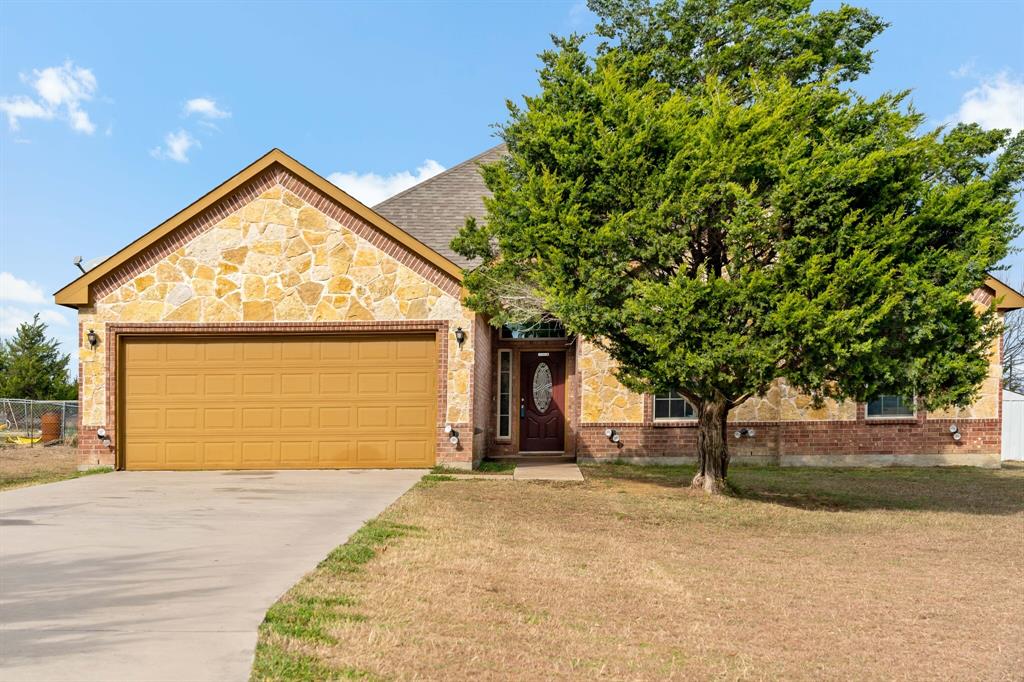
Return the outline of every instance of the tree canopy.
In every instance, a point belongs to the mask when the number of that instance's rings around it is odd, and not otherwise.
[[[77,382],[71,382],[68,375],[70,356],[60,352],[59,341],[46,337],[47,327],[35,314],[33,321],[20,324],[12,338],[0,342],[0,397],[40,400],[75,400],[77,396]]]
[[[729,457],[723,439],[727,411],[782,379],[813,397],[864,400],[885,392],[917,397],[926,407],[969,404],[988,371],[989,349],[1001,329],[993,307],[981,309],[970,296],[1008,251],[1009,241],[1019,233],[1013,200],[1024,176],[1024,135],[970,125],[928,131],[902,91],[867,100],[848,85],[871,66],[866,45],[885,25],[868,11],[847,7],[813,14],[808,1],[672,0],[654,5],[636,0],[592,0],[604,42],[590,54],[581,35],[558,39],[541,57],[540,93],[509,105],[509,119],[501,128],[509,156],[483,170],[490,191],[485,224],[470,220],[452,245],[458,252],[481,261],[465,274],[469,305],[504,323],[518,316],[550,315],[604,346],[617,363],[619,380],[636,391],[679,390],[699,411],[701,483],[714,489],[724,478]],[[527,292],[534,306],[521,305]]]

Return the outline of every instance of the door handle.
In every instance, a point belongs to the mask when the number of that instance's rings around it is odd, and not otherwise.
[[[520,417],[521,419],[525,417],[525,411],[526,413],[525,404],[525,400],[521,400],[520,413]]]

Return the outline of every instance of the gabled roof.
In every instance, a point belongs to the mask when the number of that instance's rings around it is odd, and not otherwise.
[[[991,275],[987,275],[986,284],[995,292],[996,306],[997,310],[1001,312],[1005,312],[1024,308],[1024,295],[1004,283]]]
[[[189,221],[231,195],[262,173],[278,166],[289,172],[404,246],[457,281],[462,281],[462,268],[451,259],[435,250],[348,194],[335,185],[280,150],[275,148],[181,211],[126,246],[55,293],[55,303],[75,308],[90,303],[90,286],[147,249]]]
[[[451,250],[450,243],[465,223],[467,217],[474,217],[481,221],[485,218],[484,197],[490,195],[480,172],[480,165],[494,162],[506,154],[506,145],[499,144],[374,206],[376,211],[452,262],[464,267],[472,263]]]

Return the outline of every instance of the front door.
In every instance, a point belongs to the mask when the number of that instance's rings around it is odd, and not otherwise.
[[[564,448],[565,422],[565,351],[551,351],[547,352],[522,352],[520,356],[521,375],[520,388],[520,452],[562,452]]]

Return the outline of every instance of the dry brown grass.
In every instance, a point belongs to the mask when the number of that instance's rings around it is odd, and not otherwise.
[[[1024,470],[789,470],[740,467],[730,474],[741,496],[714,500],[684,488],[693,470],[683,467],[604,466],[585,468],[587,484],[514,483],[483,480],[429,481],[412,490],[381,517],[381,523],[401,530],[381,535],[376,553],[363,551],[360,538],[348,553],[369,560],[363,565],[328,560],[282,599],[298,628],[263,625],[254,679],[384,678],[389,679],[985,679],[1021,679],[1024,659]]]
[[[0,490],[13,488],[74,478],[89,472],[78,472],[76,463],[75,448],[67,446],[56,446],[44,447],[37,445],[33,446],[5,447],[0,448]]]

